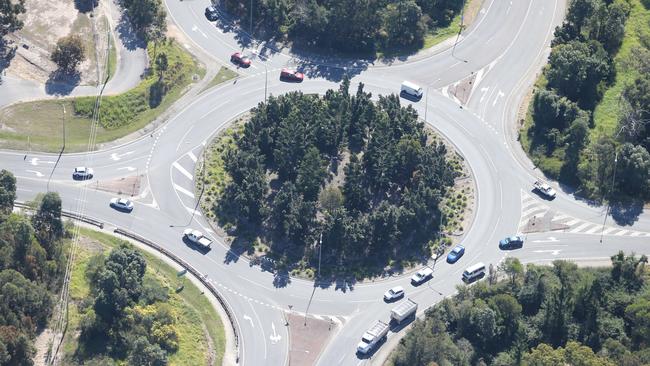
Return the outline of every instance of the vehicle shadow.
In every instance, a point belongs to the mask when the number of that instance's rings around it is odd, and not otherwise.
[[[186,237],[183,237],[182,240],[185,245],[198,252],[204,255],[211,251],[211,247],[206,248],[202,246],[196,244],[191,241]]]
[[[415,313],[414,313],[409,316],[409,317],[404,319],[401,323],[397,323],[397,322],[393,320],[389,323],[390,329],[391,332],[396,333],[400,332],[402,330],[408,326],[415,321],[416,317]]]

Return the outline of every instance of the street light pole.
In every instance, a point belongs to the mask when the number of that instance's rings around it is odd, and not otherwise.
[[[430,85],[427,85],[426,91],[425,104],[425,110],[424,121],[427,122],[427,118],[428,104],[428,99],[429,89]]]
[[[600,240],[601,245],[603,241],[604,232],[611,205],[611,199],[614,185],[616,176],[617,165],[618,151],[615,146],[615,152],[614,167],[612,180],[609,191],[606,211],[601,231]],[[626,126],[622,126],[617,133],[614,138],[615,141],[621,132],[626,128]]]
[[[319,252],[318,269],[318,277],[320,278],[321,259],[322,245],[322,233],[321,231],[319,242]]]

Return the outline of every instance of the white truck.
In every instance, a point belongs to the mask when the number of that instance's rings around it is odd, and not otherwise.
[[[423,94],[423,88],[418,85],[414,83],[408,81],[404,81],[401,85],[401,87],[400,92],[403,93],[407,94],[415,98],[421,98]]]
[[[362,338],[357,347],[357,352],[362,354],[366,354],[373,349],[373,347],[383,339],[385,338],[389,330],[389,325],[381,321],[376,321],[378,322],[374,325],[363,334]]]
[[[398,324],[399,324],[406,319],[410,317],[416,313],[418,306],[419,305],[412,300],[408,298],[391,310],[391,320]]]
[[[539,192],[546,197],[550,199],[552,199],[556,197],[556,192],[549,184],[539,181],[535,181],[533,185],[534,189],[535,190]]]
[[[197,230],[189,229],[189,228],[184,230],[184,237],[188,239],[191,242],[206,249],[210,248],[211,244],[212,244],[212,240],[203,235],[203,233]]]

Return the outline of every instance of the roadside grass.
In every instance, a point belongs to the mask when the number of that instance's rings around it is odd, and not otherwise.
[[[225,335],[222,321],[212,305],[199,289],[184,277],[179,277],[176,270],[148,252],[140,251],[144,256],[147,262],[147,270],[145,278],[154,279],[168,289],[169,298],[167,302],[177,317],[175,325],[179,338],[179,350],[169,357],[169,365],[193,365],[206,364],[210,348],[207,342],[211,342],[214,353],[214,364],[218,365],[222,363],[225,346]],[[81,227],[82,240],[93,245],[80,245],[76,256],[72,274],[70,290],[71,304],[69,308],[69,324],[63,346],[64,354],[64,361],[75,364],[74,355],[78,347],[79,326],[82,316],[79,312],[79,307],[83,302],[93,301],[88,298],[90,291],[90,287],[85,276],[85,272],[90,259],[95,255],[101,252],[107,253],[125,241],[110,235]],[[181,284],[184,288],[179,292],[175,291]],[[206,339],[205,328],[211,340]]]
[[[590,133],[590,138],[592,142],[597,141],[601,135],[614,135],[620,114],[619,98],[624,87],[632,82],[638,76],[638,72],[634,66],[635,49],[643,47],[642,38],[650,36],[650,10],[645,8],[643,4],[638,0],[630,0],[631,11],[625,27],[625,35],[621,46],[614,60],[616,71],[616,79],[613,85],[605,91],[602,99],[595,109],[593,114],[594,126]]]
[[[172,40],[157,47],[157,54],[164,52],[168,55],[169,66],[163,77],[169,88],[161,99],[157,97],[160,93],[159,75],[155,65],[151,66],[147,75],[136,87],[122,94],[103,97],[96,139],[97,144],[109,142],[140,129],[155,119],[181,97],[196,76],[202,78],[206,71],[180,44]],[[86,151],[91,129],[91,120],[95,97],[79,97],[56,100],[44,100],[13,104],[0,111],[0,148],[57,152],[61,150],[63,138],[62,104],[65,108],[66,152]],[[153,60],[153,45],[149,45],[148,53]]]
[[[423,49],[427,49],[436,45],[440,43],[453,36],[457,36],[461,29],[460,20],[460,15],[457,15],[447,27],[441,28],[436,29],[426,35],[424,40]]]
[[[108,55],[106,75],[108,80],[111,80],[116,71],[117,63],[117,54],[116,49],[115,40],[113,36],[113,33],[109,32],[108,35],[108,43],[109,41],[108,50]],[[108,23],[108,19],[104,17],[106,24],[108,30],[108,26],[109,27]]]
[[[93,75],[89,81],[89,84],[93,85],[97,85],[98,81],[96,77],[96,73],[98,65],[98,61],[96,57],[95,48],[95,38],[91,35],[93,34],[92,30],[91,19],[85,14],[79,13],[72,25],[70,34],[79,35],[85,50],[85,58],[90,62],[92,74]]]
[[[213,87],[231,79],[235,78],[238,74],[234,71],[227,67],[221,67],[219,71],[215,76],[199,93],[200,94]]]

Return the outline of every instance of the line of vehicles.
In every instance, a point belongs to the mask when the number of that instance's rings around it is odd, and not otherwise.
[[[379,320],[363,334],[360,341],[357,346],[357,352],[360,354],[366,355],[375,348],[378,344],[386,339],[392,325],[395,327],[399,327],[405,320],[415,318],[418,306],[419,305],[410,299],[406,299],[391,310],[389,323]]]

